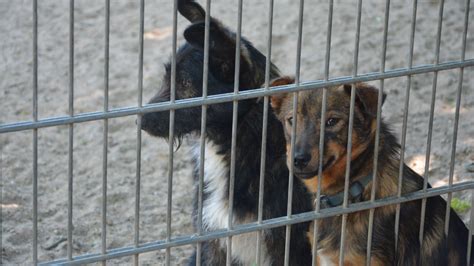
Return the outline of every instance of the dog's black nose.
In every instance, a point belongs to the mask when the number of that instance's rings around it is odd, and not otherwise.
[[[294,166],[300,169],[306,167],[311,159],[311,154],[307,153],[301,153],[295,152],[294,162]]]

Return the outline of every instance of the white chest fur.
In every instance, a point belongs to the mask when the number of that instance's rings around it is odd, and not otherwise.
[[[336,265],[330,260],[330,257],[329,257],[325,254],[324,249],[319,249],[318,252],[318,259],[319,265],[324,266],[332,266]]]
[[[213,231],[219,229],[224,229],[228,228],[229,207],[228,200],[228,188],[227,184],[229,177],[229,165],[225,160],[223,155],[217,154],[218,148],[212,141],[207,141],[205,145],[204,182],[204,190],[207,194],[207,198],[203,201],[203,229],[207,231]],[[255,232],[232,237],[232,256],[234,261],[247,265],[255,264],[256,260],[256,255],[257,233]],[[233,214],[233,224],[241,224],[251,222],[256,217],[237,217]],[[265,246],[263,244],[262,249],[262,265],[271,265],[271,258],[269,257]],[[200,148],[198,144],[194,151],[194,156],[198,159],[195,161],[199,162],[200,152]],[[221,248],[226,249],[226,245],[225,240],[221,240]]]

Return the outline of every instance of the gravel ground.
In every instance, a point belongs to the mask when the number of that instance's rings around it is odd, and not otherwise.
[[[32,133],[27,131],[0,135],[1,155],[2,259],[5,264],[32,264]],[[32,1],[0,1],[1,58],[0,63],[0,124],[32,119]],[[38,129],[39,257],[40,261],[57,259],[66,256],[67,245],[64,240],[67,234],[68,126]],[[73,254],[77,255],[101,251],[102,158],[103,121],[74,124]],[[109,249],[133,245],[137,135],[134,116],[109,120],[108,148],[107,245]],[[38,0],[39,31],[38,108],[40,119],[68,115],[69,1]],[[104,5],[102,1],[83,0],[75,2],[74,45],[74,109],[76,114],[103,110],[104,69]],[[110,48],[110,108],[137,105],[138,76],[139,2],[130,0],[111,1]],[[166,238],[166,209],[168,165],[168,147],[166,142],[143,134],[140,206],[140,243]],[[430,183],[437,187],[448,183],[456,96],[459,80],[459,69],[439,72],[437,85],[429,177]],[[150,98],[160,86],[163,67],[171,52],[172,1],[145,1],[144,101]],[[423,175],[433,83],[433,73],[413,76],[411,87],[405,162]],[[305,81],[323,79],[328,5],[322,0],[305,2],[303,46],[301,64],[301,78]],[[330,78],[352,75],[357,1],[335,0]],[[272,59],[284,74],[295,74],[298,15],[298,1],[275,0]],[[465,68],[464,73],[459,129],[455,155],[454,182],[474,180],[474,174],[466,170],[465,165],[474,162],[474,68]],[[172,232],[174,236],[192,234],[191,213],[192,191],[190,150],[192,141],[187,141],[175,154],[172,214]],[[358,73],[374,72],[380,69],[385,4],[380,1],[368,0],[363,2]],[[387,46],[386,70],[407,67],[411,16],[411,1],[392,1]],[[435,59],[436,31],[439,1],[419,1],[414,50],[414,65],[431,64]],[[465,0],[446,1],[441,42],[440,62],[460,59]],[[261,52],[266,52],[268,0],[244,1],[243,33]],[[407,83],[407,77],[386,80],[384,90],[389,95],[382,111],[384,117],[400,137]],[[211,13],[234,29],[236,24],[237,5],[214,0]],[[474,59],[474,8],[471,4],[466,59]],[[192,250],[191,245],[172,249],[172,264],[183,263]],[[164,252],[150,252],[140,256],[142,264],[155,264],[164,260]],[[183,43],[182,32],[189,23],[179,16],[178,27],[178,42]],[[455,193],[456,198],[470,202],[470,192]],[[112,264],[131,263],[132,257],[111,260]],[[467,223],[469,212],[461,213]]]

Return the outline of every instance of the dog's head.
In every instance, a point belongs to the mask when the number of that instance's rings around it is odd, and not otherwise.
[[[179,48],[176,57],[176,100],[203,96],[203,71],[205,28],[205,11],[198,3],[188,0],[179,0],[178,5],[178,11],[192,23],[184,32],[186,43]],[[236,43],[236,34],[225,27],[215,19],[211,17],[209,32],[209,57],[207,87],[208,95],[233,92],[234,86]],[[240,68],[239,89],[242,90],[260,87],[264,82],[265,64],[266,58],[246,40],[241,37],[240,54]],[[175,114],[175,136],[179,137],[192,132],[200,130],[201,112],[201,107],[178,109]],[[153,136],[168,137],[169,128],[169,112],[146,113],[142,119],[142,128]],[[227,123],[231,124],[232,110],[232,102],[208,106],[207,115],[207,126],[212,127],[216,125],[223,126]],[[148,103],[156,103],[170,100],[171,78],[171,64],[167,64],[165,73],[161,87],[156,95]],[[239,101],[239,115],[245,113],[256,100]],[[277,68],[272,65],[271,72],[272,79],[279,75]]]
[[[305,179],[312,178],[318,174],[319,162],[319,147],[323,93],[322,90],[300,91],[298,101],[297,114],[293,114],[293,94],[279,94],[271,97],[271,104],[275,113],[284,126],[287,143],[287,163],[290,167],[290,147],[292,124],[296,120],[296,137],[294,159],[294,171],[296,176]],[[336,178],[343,176],[347,157],[348,128],[351,93],[351,85],[343,85],[338,87],[328,88],[327,93],[326,118],[322,121],[325,125],[324,152],[322,161],[323,165],[323,176],[330,176]],[[356,93],[354,115],[354,123],[352,137],[352,148],[351,159],[355,158],[365,150],[372,139],[375,131],[378,97],[378,89],[363,83],[357,83],[356,88]],[[273,81],[272,86],[290,84],[295,81],[287,76]]]

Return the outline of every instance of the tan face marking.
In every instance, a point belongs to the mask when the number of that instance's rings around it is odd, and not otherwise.
[[[324,152],[322,160],[323,166],[323,174],[321,183],[323,191],[340,186],[344,179],[347,161],[347,144],[350,101],[350,86],[340,86],[327,89],[326,115],[325,120],[321,122],[322,90],[300,91],[298,98],[297,114],[293,114],[293,93],[280,95],[272,97],[272,106],[277,116],[284,126],[287,143],[287,164],[291,168],[290,161],[292,123],[296,122],[295,159],[298,153],[310,158],[306,164],[295,164],[294,171],[296,176],[301,177],[311,192],[315,192],[317,188],[317,174],[319,169],[320,155],[319,144],[321,123],[325,124]],[[379,90],[364,84],[357,84],[356,89],[356,106],[354,114],[354,126],[352,130],[352,138],[351,161],[361,155],[367,148],[374,135],[376,124],[375,117],[366,112],[374,112],[373,103],[377,104],[376,97]]]

